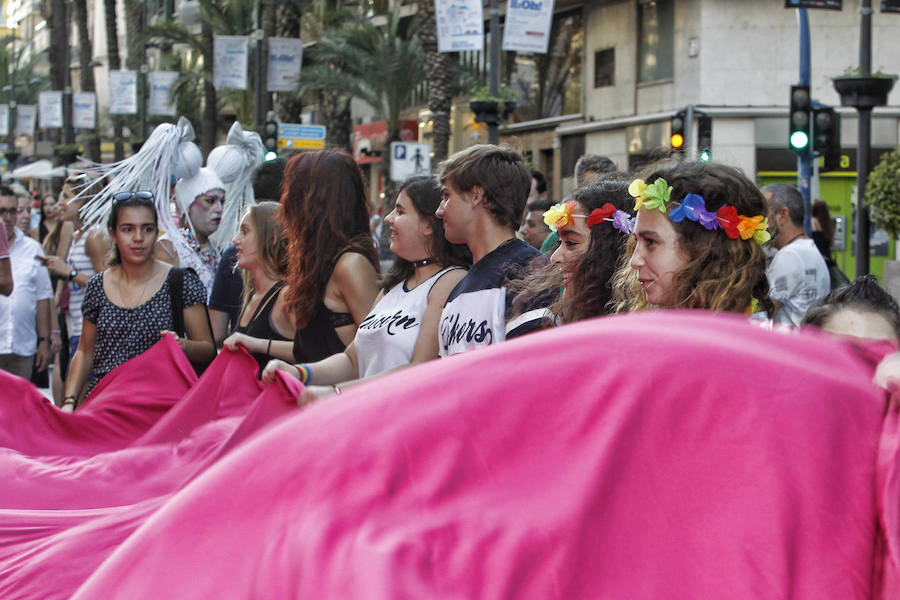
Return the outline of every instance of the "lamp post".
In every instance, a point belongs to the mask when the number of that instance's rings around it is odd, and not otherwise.
[[[492,98],[497,98],[499,95],[500,46],[499,25],[499,17],[500,11],[498,5],[498,0],[491,0],[489,12],[490,20],[490,53],[489,76],[489,92]],[[488,124],[488,142],[495,145],[499,143],[499,124],[497,119],[492,119]]]

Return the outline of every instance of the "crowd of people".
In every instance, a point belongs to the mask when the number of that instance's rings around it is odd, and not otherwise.
[[[390,483],[374,485],[375,504],[413,493],[412,511],[458,496],[462,480],[498,484],[503,494],[530,497],[506,478],[572,471],[565,493],[609,499],[642,476],[658,487],[648,463],[596,485],[589,471],[596,455],[613,471],[639,456],[646,442],[705,455],[723,478],[733,475],[730,451],[754,464],[802,417],[801,433],[813,440],[788,460],[815,470],[824,461],[808,448],[834,435],[866,476],[876,478],[867,453],[851,450],[858,428],[873,449],[891,413],[871,378],[893,395],[900,391],[900,307],[871,275],[845,281],[830,256],[828,207],[816,206],[813,236],[805,235],[803,198],[792,185],[759,187],[738,169],[714,163],[666,161],[629,174],[606,158],[587,154],[576,163],[574,189],[557,204],[549,200],[547,180],[514,150],[481,144],[452,155],[434,174],[414,176],[398,185],[386,213],[374,221],[362,172],[348,152],[326,149],[266,162],[260,137],[236,127],[204,163],[189,123],[159,125],[137,154],[119,163],[92,167],[63,181],[59,195],[40,198],[40,219],[25,224],[16,191],[0,187],[0,369],[27,378],[53,364],[54,407],[20,405],[0,394],[5,407],[38,415],[17,427],[0,418],[0,468],[23,473],[0,506],[0,525],[31,531],[64,529],[72,548],[83,548],[99,564],[167,497],[283,412],[312,415],[305,433],[322,438],[297,469],[344,468],[355,445],[381,448],[390,459],[361,452],[359,464],[319,485],[337,485],[337,505],[359,481],[386,467]],[[865,389],[826,373],[835,396],[864,415],[843,430],[831,422],[845,413],[816,410],[799,391],[774,409],[768,397],[755,402],[754,369],[791,369],[767,355],[775,341],[797,348],[797,372],[808,373],[841,353],[853,378],[866,374]],[[68,545],[47,543],[44,554],[0,552],[0,592],[25,590],[21,575]],[[136,373],[172,351],[177,356],[158,366],[185,400],[130,397],[121,413],[109,405],[112,385],[164,391],[155,373]],[[254,463],[269,476],[247,485],[297,485],[306,475],[283,480],[295,461]],[[729,488],[706,476],[706,463],[684,498],[723,493],[722,506],[734,507]],[[788,482],[804,481],[804,501],[829,503],[811,473]],[[777,477],[766,479],[769,493],[793,507],[796,499]],[[68,529],[46,513],[76,505],[84,508]],[[37,450],[31,428],[62,440],[54,452]],[[876,540],[856,536],[860,556],[895,539],[891,531]],[[278,457],[288,442],[273,431],[247,452],[270,445]],[[327,438],[331,428],[368,432],[343,445]],[[223,473],[251,477],[230,464],[196,484],[199,488]],[[375,246],[375,227],[389,229],[389,248]],[[532,403],[519,409],[500,395],[521,393]],[[479,420],[507,414],[501,425],[478,431]],[[324,519],[353,520],[377,511],[322,515]],[[77,582],[60,584],[69,594],[91,574],[85,565]],[[634,355],[609,359],[619,339]],[[564,514],[573,523],[597,511],[575,509]],[[280,519],[292,509],[280,506],[257,520]],[[647,377],[606,365],[633,362]],[[831,350],[825,358],[803,354],[818,344]],[[659,393],[661,412],[638,400]],[[672,454],[672,466],[688,469],[695,462]],[[868,496],[844,512],[868,513]],[[568,443],[584,449],[562,465]],[[101,545],[91,541],[91,526],[108,536]],[[665,356],[658,371],[653,354],[658,342]],[[536,512],[568,505],[562,496]],[[765,412],[767,427],[745,426]],[[490,372],[496,356],[503,359],[504,373]],[[259,406],[234,397],[259,394]],[[382,258],[389,251],[394,263],[382,273]],[[585,335],[604,341],[595,353]],[[102,588],[103,571],[86,583]],[[265,400],[288,396],[288,408]],[[763,516],[748,520],[771,532]],[[665,511],[678,511],[681,502],[663,503]],[[785,378],[759,384],[768,391]],[[621,442],[635,454],[612,451]],[[885,462],[896,449],[885,441]],[[371,392],[376,408],[359,399]],[[735,474],[749,482],[761,474]],[[746,524],[728,516],[736,531]],[[693,366],[693,351],[706,362]]]
[[[830,256],[831,219],[824,202],[813,203],[813,234],[805,235],[803,196],[790,184],[773,184],[760,189],[737,169],[715,164],[668,161],[645,169],[643,177],[631,176],[605,157],[586,155],[575,164],[575,190],[558,205],[549,200],[546,178],[510,149],[476,145],[449,158],[436,176],[418,176],[401,185],[392,210],[377,223],[389,229],[393,267],[382,275],[362,173],[348,154],[328,149],[263,163],[259,138],[235,126],[204,168],[188,122],[159,127],[135,158],[66,178],[58,198],[49,193],[40,198],[39,218],[29,218],[30,197],[0,186],[0,204],[9,249],[0,260],[0,284],[13,286],[1,300],[6,338],[1,368],[27,378],[53,364],[53,400],[65,410],[75,410],[102,377],[171,332],[200,374],[221,347],[246,349],[257,361],[263,381],[272,381],[276,370],[288,373],[307,385],[301,404],[380,374],[503,341],[537,330],[594,317],[659,308],[698,309],[745,314],[792,327],[823,323],[823,318],[804,320],[832,289],[848,283]]]

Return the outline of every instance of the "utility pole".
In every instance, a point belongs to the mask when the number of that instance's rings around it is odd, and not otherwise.
[[[498,0],[490,0],[490,53],[489,76],[489,91],[492,98],[499,97],[500,57],[499,16]],[[499,143],[499,126],[498,119],[495,119],[488,123],[488,142],[495,145]],[[498,112],[502,109],[498,105]]]
[[[868,215],[865,205],[865,193],[870,166],[871,124],[872,107],[864,106],[857,106],[858,117],[857,166],[857,182],[855,228],[856,232],[855,267],[856,276],[868,274],[870,265],[870,248],[869,244],[870,226]],[[871,0],[862,0],[860,11],[861,17],[859,57],[860,77],[869,77],[871,73],[871,49],[872,13]]]
[[[797,186],[803,198],[804,210],[804,218],[803,222],[804,232],[808,237],[811,233],[811,204],[810,189],[812,173],[812,160],[813,160],[810,143],[805,150],[797,155]],[[811,52],[810,35],[807,8],[798,8],[797,13],[800,42],[799,69],[799,85],[810,86],[811,74]]]

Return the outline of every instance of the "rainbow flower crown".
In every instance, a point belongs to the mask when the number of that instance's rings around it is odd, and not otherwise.
[[[706,209],[704,197],[690,192],[680,202],[670,201],[673,189],[664,179],[658,178],[651,185],[637,178],[631,183],[628,189],[629,194],[635,198],[635,213],[643,207],[649,210],[656,209],[669,216],[672,222],[682,222],[685,218],[699,223],[708,230],[723,229],[729,238],[748,240],[752,238],[757,244],[761,245],[769,241],[771,236],[767,230],[767,218],[762,215],[750,217],[738,214],[734,206],[724,205],[715,212],[711,212]],[[667,213],[667,204],[673,204],[677,206]]]
[[[573,214],[577,207],[577,203],[573,199],[563,204],[557,203],[543,214],[544,223],[554,232],[561,228],[573,223],[575,218],[586,218],[588,227],[604,222],[610,222],[614,228],[625,234],[633,233],[634,220],[626,211],[618,210],[612,203],[605,203],[602,207],[594,209],[589,215]]]

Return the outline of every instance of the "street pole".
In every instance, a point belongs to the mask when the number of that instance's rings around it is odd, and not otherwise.
[[[66,9],[66,37],[65,70],[65,82],[63,98],[63,119],[64,123],[63,134],[63,143],[67,145],[74,144],[73,114],[72,107],[71,57],[71,11],[72,1],[70,0],[65,3]]]
[[[490,53],[489,76],[489,91],[492,98],[499,97],[499,74],[500,48],[499,25],[499,15],[498,0],[490,0]],[[488,124],[488,142],[495,145],[499,143],[499,126],[498,119],[495,119]],[[502,108],[498,106],[498,113]]]
[[[261,131],[264,116],[263,112],[264,92],[267,82],[263,81],[263,62],[262,58],[263,46],[262,13],[262,0],[258,0],[256,5],[255,18],[255,27],[253,33],[256,48],[255,57],[256,85],[254,123]]]
[[[799,154],[797,158],[797,186],[803,198],[804,211],[803,228],[808,237],[811,233],[811,208],[810,185],[812,174],[812,154],[811,149],[812,137],[806,150]],[[801,7],[797,12],[800,43],[799,70],[799,85],[810,86],[811,74],[811,50],[810,35],[807,9]]]
[[[857,177],[856,209],[855,222],[856,237],[855,258],[856,277],[869,273],[870,253],[869,241],[870,231],[870,223],[864,201],[868,175],[870,170],[871,116],[872,108],[858,106]],[[868,78],[871,74],[871,21],[872,15],[871,0],[862,0],[860,11],[861,19],[859,58],[860,76]]]
[[[694,123],[694,114],[695,112],[693,104],[688,104],[685,110],[684,130],[685,134],[684,145],[685,150],[688,160],[692,161],[696,159],[696,148],[693,143],[695,137],[693,133]]]

